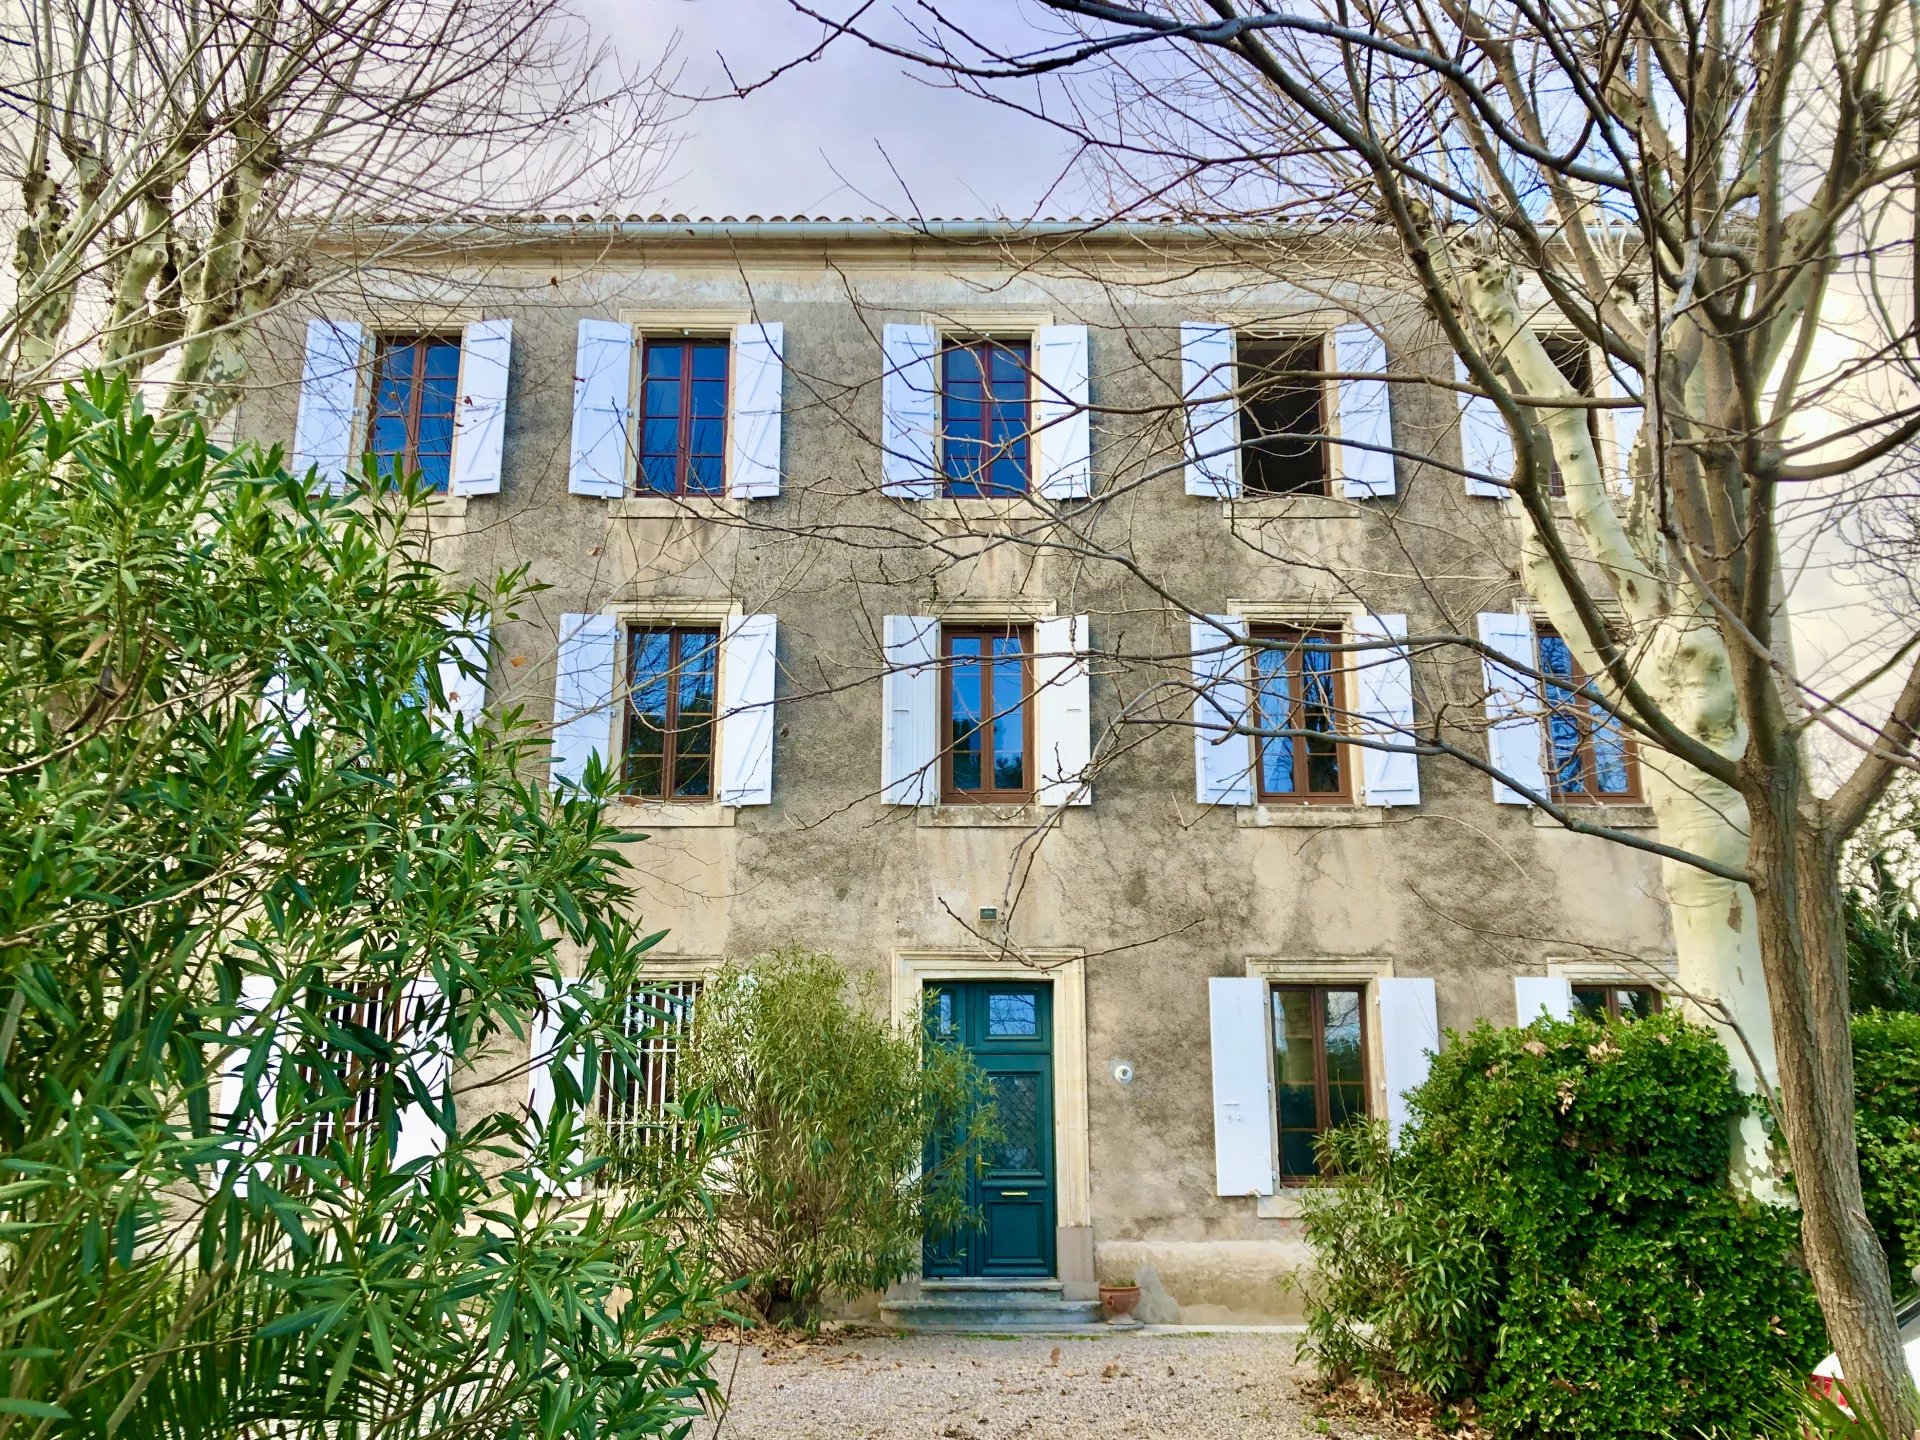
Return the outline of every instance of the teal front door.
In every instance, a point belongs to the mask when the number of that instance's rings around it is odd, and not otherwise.
[[[969,1207],[979,1212],[979,1224],[969,1231],[927,1239],[923,1272],[930,1278],[1054,1276],[1055,1270],[1056,1182],[1054,1148],[1051,987],[1043,983],[971,981],[930,984],[932,1029],[935,1040],[964,1046],[987,1076],[1002,1136],[985,1169],[970,1180]]]

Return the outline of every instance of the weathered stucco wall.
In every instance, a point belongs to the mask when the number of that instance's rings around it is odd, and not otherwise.
[[[1150,1262],[1193,1319],[1289,1314],[1298,1303],[1278,1282],[1304,1258],[1292,1220],[1258,1218],[1256,1201],[1215,1196],[1206,979],[1245,973],[1251,957],[1377,957],[1402,976],[1433,976],[1443,1027],[1514,1020],[1512,978],[1562,956],[1662,957],[1670,951],[1657,866],[1646,856],[1535,824],[1525,809],[1492,804],[1486,779],[1455,763],[1423,761],[1419,808],[1259,826],[1194,803],[1192,733],[1181,725],[1108,727],[1163,680],[1185,674],[1186,618],[1167,599],[1216,614],[1235,601],[1405,611],[1412,632],[1472,632],[1474,611],[1510,607],[1512,545],[1497,503],[1465,497],[1456,473],[1403,462],[1394,500],[1217,502],[1184,495],[1167,407],[1176,396],[1180,320],[1275,318],[1350,297],[1351,256],[1303,253],[1288,260],[1290,280],[1113,248],[1024,273],[1007,252],[920,244],[799,249],[549,249],[509,254],[431,297],[397,284],[387,300],[342,299],[317,311],[417,326],[506,313],[516,322],[502,494],[449,503],[432,524],[437,559],[478,579],[523,562],[547,589],[497,625],[491,700],[550,716],[559,615],[663,597],[727,600],[780,617],[774,802],[699,828],[632,806],[649,839],[632,847],[635,910],[667,932],[663,956],[743,955],[796,942],[885,974],[897,951],[980,950],[967,925],[988,905],[1005,918],[984,932],[1009,948],[1084,951],[1092,1245],[1101,1278],[1124,1280]],[[1093,726],[1104,760],[1091,808],[1068,810],[1050,832],[880,805],[880,616],[1020,597],[1093,617]],[[1096,498],[1054,532],[1036,510],[1004,523],[981,520],[985,506],[891,501],[878,495],[880,325],[949,316],[981,329],[995,313],[1026,329],[1038,314],[1092,325]],[[766,502],[618,505],[566,493],[576,323],[579,317],[704,309],[785,322],[787,374],[784,494]],[[299,315],[268,333],[241,433],[284,444],[292,432]],[[1452,459],[1453,394],[1412,384],[1393,387],[1398,443]],[[1417,660],[1425,712],[1480,718],[1478,669]],[[1400,366],[1446,368],[1415,313],[1372,306]],[[1164,713],[1184,720],[1186,700],[1169,693]],[[1011,529],[994,544],[968,535]]]

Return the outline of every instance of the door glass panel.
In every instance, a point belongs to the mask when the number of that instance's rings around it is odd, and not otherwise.
[[[1275,1075],[1280,1126],[1284,1130],[1295,1127],[1316,1128],[1318,1120],[1314,1083],[1314,1056],[1311,993],[1301,990],[1274,990]]]
[[[987,1034],[993,1037],[1032,1037],[1038,1035],[1037,997],[1034,993],[991,993],[988,998]]]
[[[998,1151],[996,1169],[1031,1170],[1037,1167],[1040,1150],[1040,1088],[1038,1075],[1016,1074],[995,1074],[991,1079],[999,1121],[1005,1137]]]

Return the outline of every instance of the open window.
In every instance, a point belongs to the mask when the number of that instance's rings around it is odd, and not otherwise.
[[[1659,989],[1651,985],[1624,983],[1578,983],[1571,987],[1572,1001],[1576,1010],[1589,1018],[1619,1022],[1643,1019],[1662,1013],[1665,998]]]
[[[1251,495],[1324,494],[1328,492],[1328,448],[1323,438],[1328,432],[1327,384],[1319,376],[1325,369],[1325,336],[1242,337],[1238,345],[1238,382],[1242,397],[1240,409],[1241,459],[1244,492]]]
[[[1315,1148],[1321,1135],[1368,1114],[1367,1040],[1365,990],[1360,985],[1306,985],[1274,984],[1269,995],[1274,1056],[1273,1063],[1279,1174],[1281,1184],[1303,1184],[1319,1177],[1323,1171]]]
[[[1541,339],[1542,346],[1570,385],[1581,396],[1590,398],[1596,395],[1591,347],[1581,336],[1561,333],[1544,335]],[[1551,459],[1550,494],[1560,497],[1566,495],[1566,483],[1556,455]],[[1596,456],[1600,455],[1599,424],[1600,411],[1590,406],[1585,412],[1588,431],[1593,442]]]

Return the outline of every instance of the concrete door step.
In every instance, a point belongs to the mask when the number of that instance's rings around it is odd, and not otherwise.
[[[919,1298],[883,1301],[879,1307],[882,1320],[901,1329],[986,1332],[1078,1329],[1095,1324],[1101,1316],[1098,1300],[1067,1300],[1057,1279],[1009,1280],[923,1280]]]

